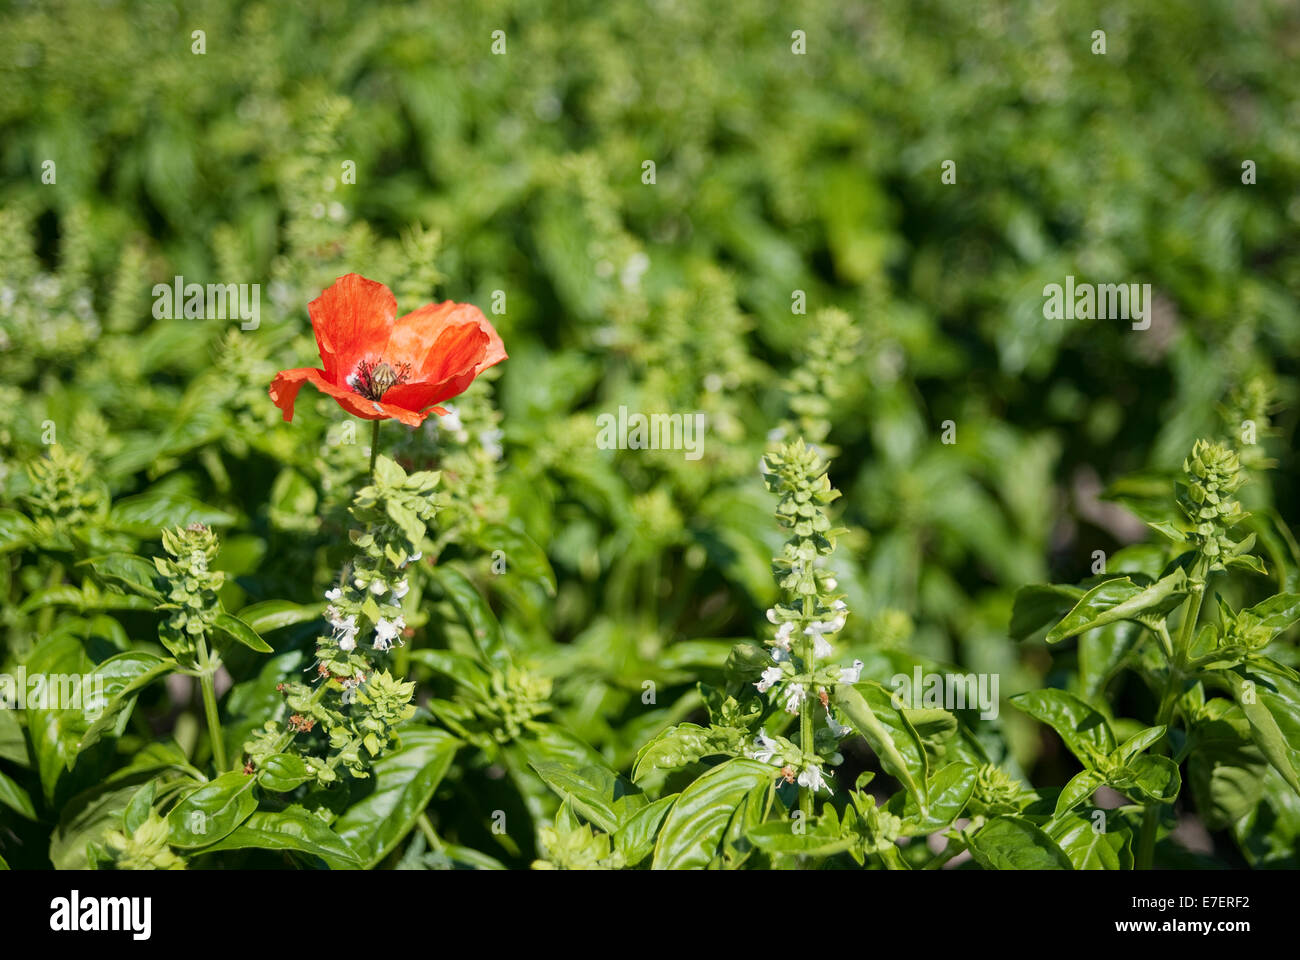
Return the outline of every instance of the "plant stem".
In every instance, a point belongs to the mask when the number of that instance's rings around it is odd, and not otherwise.
[[[1183,682],[1192,641],[1206,591],[1205,574],[1197,570],[1192,583],[1192,591],[1184,604],[1183,616],[1155,722],[1156,726],[1167,726],[1172,722]],[[1135,866],[1142,870],[1151,869],[1158,826],[1160,804],[1152,802],[1146,805],[1144,813]],[[1163,752],[1168,730],[1157,749]]]
[[[417,822],[420,829],[429,845],[430,849],[436,851],[442,851],[443,845],[436,833],[426,813],[422,812],[418,817]]]
[[[372,483],[374,479],[376,462],[379,448],[379,437],[381,420],[377,419],[372,422],[372,437],[369,467],[369,476]]]
[[[200,635],[197,645],[197,649],[200,668],[199,679],[203,699],[208,732],[212,747],[213,763],[219,775],[227,771],[227,758],[217,705],[214,682],[215,669],[209,660],[206,637]]]
[[[800,730],[801,750],[807,763],[814,750],[813,709],[812,702],[813,692],[807,689],[800,705]],[[805,829],[810,828],[814,809],[814,796],[812,787],[800,787],[800,808],[803,814],[803,824]],[[810,672],[812,666],[813,638],[805,637],[802,647],[804,670]]]

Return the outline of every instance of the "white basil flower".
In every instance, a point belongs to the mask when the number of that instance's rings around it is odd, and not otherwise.
[[[404,618],[400,616],[391,619],[381,618],[376,624],[374,646],[376,650],[387,651],[398,638],[405,626]]]
[[[794,683],[789,686],[786,697],[785,708],[786,712],[793,714],[798,712],[801,704],[806,698],[806,690],[802,684]]]
[[[764,763],[770,763],[774,758],[779,747],[776,741],[766,736],[765,729],[761,728],[756,737],[754,747],[747,753],[750,757]]]
[[[797,781],[799,785],[809,788],[814,792],[824,787],[829,793],[833,793],[823,777],[820,768],[814,764],[809,764],[798,776]]]
[[[779,626],[776,632],[775,640],[775,644],[786,651],[790,651],[791,637],[795,624],[791,621],[787,621]]]
[[[852,684],[858,682],[864,665],[861,660],[855,660],[851,667],[842,669],[839,682]]]

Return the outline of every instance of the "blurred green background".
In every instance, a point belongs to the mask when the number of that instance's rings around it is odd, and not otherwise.
[[[780,540],[756,467],[774,429],[824,431],[847,538],[835,561],[853,613],[844,635],[881,679],[918,658],[1002,675],[1002,696],[1051,681],[1052,656],[1007,638],[1012,594],[1023,583],[1086,577],[1096,549],[1110,553],[1144,535],[1142,525],[1098,495],[1120,475],[1175,469],[1197,436],[1234,432],[1244,417],[1259,418],[1262,459],[1277,460],[1242,496],[1297,521],[1293,447],[1300,292],[1300,6],[1284,2],[1006,3],[607,4],[572,1],[521,4],[235,3],[5,3],[0,48],[0,499],[9,506],[31,491],[23,463],[41,456],[47,420],[79,459],[68,480],[117,499],[164,483],[219,512],[241,598],[315,600],[329,580],[339,511],[365,456],[328,439],[341,411],[304,391],[294,425],[282,425],[264,390],[276,369],[316,363],[305,305],[338,275],[353,270],[393,286],[403,313],[436,298],[507,306],[492,317],[511,352],[496,381],[465,402],[478,430],[502,429],[503,460],[476,454],[461,465],[463,510],[447,549],[483,560],[475,513],[517,524],[545,549],[560,585],[554,599],[527,588],[499,600],[509,632],[555,685],[552,701],[562,721],[620,765],[653,730],[696,709],[689,641],[758,636],[774,592],[768,561]],[[705,456],[596,450],[594,417],[618,407],[708,414]],[[178,274],[196,282],[261,283],[262,327],[245,333],[229,321],[153,320],[151,287]],[[1149,331],[1121,320],[1046,321],[1042,288],[1065,279],[1151,284],[1157,299]],[[19,602],[49,571],[13,557],[4,615],[10,655],[21,658],[41,629]],[[1029,720],[1007,715],[986,731],[1010,764],[1050,763]],[[390,441],[413,462],[450,456],[455,439],[423,447],[391,426]],[[648,714],[638,699],[646,675],[678,691]],[[956,423],[956,444],[939,442],[944,421]],[[807,314],[791,313],[795,290],[806,294]]]

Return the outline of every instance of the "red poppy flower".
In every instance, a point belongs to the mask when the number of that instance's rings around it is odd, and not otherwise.
[[[285,422],[292,419],[296,397],[303,383],[310,383],[336,400],[346,411],[366,420],[394,419],[416,427],[432,412],[442,415],[448,411],[436,405],[462,393],[482,371],[507,358],[500,336],[476,306],[449,301],[426,305],[398,319],[396,298],[385,285],[351,273],[340,278],[308,305],[323,368],[299,368],[278,372],[268,391],[273,402],[282,409]]]

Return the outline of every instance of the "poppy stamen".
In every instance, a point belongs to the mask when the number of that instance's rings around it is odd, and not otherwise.
[[[348,382],[358,394],[372,401],[379,401],[389,389],[408,380],[410,375],[410,365],[406,362],[395,367],[383,361],[376,363],[369,360],[363,360],[358,363],[356,372],[348,378]]]

